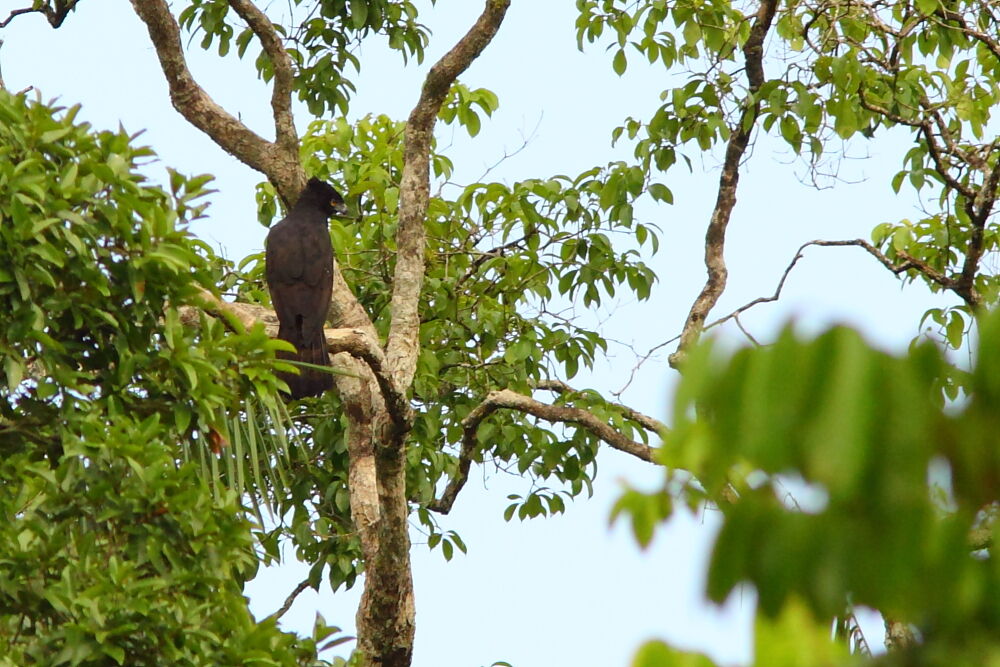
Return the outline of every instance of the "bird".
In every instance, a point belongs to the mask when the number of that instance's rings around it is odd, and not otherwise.
[[[347,208],[341,195],[333,186],[314,177],[310,178],[298,199],[283,219],[271,227],[266,239],[265,256],[265,278],[279,322],[278,338],[293,344],[298,352],[278,351],[277,358],[326,366],[330,365],[323,329],[331,299],[334,258],[328,227],[330,216],[346,216]],[[333,375],[318,370],[302,367],[299,374],[279,373],[279,377],[288,385],[290,398],[297,399],[309,396],[318,396],[333,386]]]

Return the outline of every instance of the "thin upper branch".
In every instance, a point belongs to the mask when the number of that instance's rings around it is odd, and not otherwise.
[[[834,247],[855,246],[863,249],[875,258],[890,271],[897,275],[907,270],[914,269],[922,273],[931,280],[948,289],[954,289],[954,280],[948,278],[919,259],[911,257],[905,253],[898,253],[905,261],[896,265],[883,253],[870,243],[862,239],[832,241],[822,240],[812,240],[801,245],[784,271],[772,295],[756,298],[724,316],[705,325],[702,331],[707,331],[732,319],[736,319],[745,312],[758,305],[778,301],[788,277],[803,255],[803,251],[809,246]],[[679,340],[682,336],[678,335],[650,348],[639,360],[632,370],[629,378],[623,387],[612,394],[620,395],[629,387],[639,369],[658,350]]]
[[[247,0],[228,0],[230,5],[248,25],[258,38],[274,69],[271,105],[275,126],[275,143],[292,150],[297,150],[298,138],[291,109],[291,100],[294,77],[291,59],[282,42],[281,38],[270,19],[255,5]]]
[[[440,499],[430,504],[429,509],[442,513],[448,513],[467,480],[473,455],[479,446],[477,432],[479,425],[494,412],[500,409],[512,409],[554,423],[558,422],[576,425],[586,429],[613,448],[648,462],[655,462],[655,448],[629,439],[589,411],[579,408],[546,404],[523,394],[505,389],[492,392],[462,420],[463,440],[459,458],[459,467]]]
[[[404,164],[400,187],[400,213],[396,237],[397,251],[391,306],[391,323],[386,348],[391,371],[399,387],[409,387],[415,371],[419,345],[419,300],[425,269],[425,221],[429,198],[429,162],[433,130],[438,113],[452,84],[493,39],[499,29],[509,5],[509,0],[486,0],[484,11],[466,35],[429,70],[420,97],[407,122],[404,141]]]
[[[784,271],[773,294],[765,297],[759,297],[747,303],[721,318],[717,319],[705,326],[705,330],[713,328],[739,316],[748,310],[760,304],[778,301],[780,297],[789,274],[803,256],[803,251],[809,246],[830,247],[838,247],[853,246],[860,247],[875,258],[891,272],[897,275],[911,269],[919,271],[933,281],[938,283],[947,288],[952,288],[954,282],[941,274],[925,263],[904,253],[898,253],[906,260],[900,264],[895,264],[883,253],[870,243],[862,239],[832,241],[822,240],[815,240],[804,243],[798,249],[795,255]]]
[[[943,8],[938,8],[934,13],[946,21],[954,22],[964,34],[977,40],[983,45],[1000,61],[1000,39],[970,26],[962,14],[952,10]]]
[[[305,183],[305,176],[298,158],[297,141],[294,146],[269,142],[258,135],[216,103],[194,79],[187,65],[181,42],[180,29],[165,0],[130,0],[135,12],[146,25],[168,84],[172,104],[190,123],[205,133],[222,148],[249,166],[263,173],[274,183],[285,202],[294,202]],[[260,19],[249,8],[250,2],[239,0],[235,3],[246,11],[248,23],[266,33]],[[285,120],[276,119],[276,125],[283,125]],[[275,87],[280,87],[276,75]],[[291,108],[289,99],[285,108]]]
[[[308,578],[300,582],[287,597],[285,601],[279,609],[267,618],[275,620],[280,619],[284,614],[288,612],[298,596],[310,586]]]
[[[47,2],[37,7],[29,7],[11,10],[7,18],[0,22],[0,29],[4,28],[13,20],[18,16],[30,13],[40,13],[44,15],[52,28],[59,28],[62,24],[68,15],[78,4],[79,0],[56,0],[53,6],[49,6]]]
[[[644,428],[655,433],[663,434],[668,430],[666,425],[662,422],[652,417],[639,412],[632,408],[620,403],[608,402],[609,405],[619,410],[629,419],[639,424]],[[559,380],[546,380],[538,383],[535,387],[540,390],[546,390],[562,394],[568,394],[579,393],[578,390]]]
[[[724,160],[717,199],[706,234],[705,249],[705,262],[708,274],[707,282],[693,304],[683,328],[678,349],[669,359],[671,366],[676,367],[681,363],[686,352],[697,340],[703,329],[706,318],[724,291],[728,275],[724,255],[726,229],[735,206],[740,164],[748,146],[759,112],[759,103],[756,99],[756,93],[764,82],[763,59],[763,44],[772,23],[778,0],[762,0],[757,11],[748,39],[743,48],[749,95],[736,126],[732,129]]]

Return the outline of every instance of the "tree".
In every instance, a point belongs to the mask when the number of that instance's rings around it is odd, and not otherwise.
[[[204,304],[200,294],[220,277],[201,247],[182,227],[200,213],[206,178],[171,177],[171,192],[150,186],[133,170],[151,151],[134,147],[126,133],[98,132],[73,121],[77,110],[53,108],[0,91],[4,152],[3,267],[0,275],[5,325],[1,334],[5,379],[0,414],[4,577],[0,622],[3,664],[246,664],[263,657],[279,664],[301,664],[316,647],[277,630],[275,621],[256,623],[248,612],[240,585],[259,566],[249,528],[233,492],[214,493],[194,462],[176,465],[181,449],[206,450],[206,438],[219,437],[220,413],[252,384],[265,400],[277,392],[268,364],[274,348],[261,327],[226,335],[222,324],[202,315],[198,333],[180,323],[179,309],[185,304]]]
[[[225,150],[266,177],[258,192],[261,222],[268,223],[296,197],[309,174],[343,183],[358,218],[332,231],[339,262],[327,339],[338,372],[334,394],[282,411],[266,361],[273,352],[259,323],[269,320],[259,261],[228,266],[186,237],[175,242],[173,273],[130,282],[132,306],[154,284],[168,297],[144,301],[146,328],[134,333],[119,320],[92,346],[137,360],[114,378],[105,377],[122,362],[96,356],[86,390],[94,393],[95,420],[143,415],[145,439],[161,440],[167,460],[203,460],[217,487],[273,509],[278,525],[255,533],[267,563],[284,537],[314,566],[308,584],[318,588],[324,573],[335,589],[367,574],[358,622],[357,660],[363,664],[406,665],[411,662],[414,620],[408,520],[414,515],[447,556],[463,542],[436,524],[456,503],[474,461],[494,460],[562,488],[534,490],[506,510],[523,518],[555,512],[593,484],[595,451],[603,443],[642,460],[685,466],[702,482],[694,497],[733,504],[731,525],[763,528],[746,487],[727,485],[728,458],[704,467],[694,454],[663,457],[651,441],[698,444],[699,429],[716,428],[727,401],[712,403],[713,369],[694,350],[705,328],[737,317],[754,304],[778,298],[797,254],[772,297],[757,300],[709,325],[709,316],[726,287],[725,241],[750,143],[773,132],[818,176],[836,142],[908,127],[915,141],[893,185],[936,194],[939,207],[920,221],[879,226],[871,243],[861,239],[810,244],[859,246],[891,272],[955,294],[957,307],[928,313],[957,350],[971,324],[996,301],[995,280],[982,263],[996,240],[990,229],[999,171],[988,123],[996,97],[996,18],[989,3],[732,3],[579,1],[579,43],[613,35],[613,70],[624,76],[631,52],[688,74],[686,84],[663,91],[663,104],[648,120],[626,119],[612,136],[632,146],[634,159],[611,162],[580,174],[447,186],[453,164],[433,140],[436,121],[459,124],[474,138],[497,105],[496,95],[456,81],[501,29],[508,2],[489,0],[470,31],[431,68],[407,122],[376,115],[356,122],[315,120],[301,137],[293,121],[294,96],[315,116],[346,112],[354,85],[344,68],[362,69],[350,46],[382,34],[406,58],[421,59],[429,39],[410,1],[294,2],[286,16],[243,0],[194,0],[174,15],[163,0],[132,2],[156,50],[176,110]],[[658,247],[657,230],[636,217],[636,205],[672,202],[668,170],[716,147],[721,151],[721,179],[705,242],[706,284],[692,305],[671,362],[692,386],[682,397],[709,415],[689,428],[678,411],[675,428],[567,382],[608,348],[606,337],[552,311],[567,299],[591,307],[620,292],[648,298],[655,278],[638,249]],[[11,336],[5,361],[10,438],[35,462],[98,469],[57,434],[38,439],[41,420],[22,422],[21,403],[48,399],[50,409],[71,410],[80,390],[58,369],[78,363],[79,348],[50,357],[79,333],[79,321],[51,321],[38,296],[12,276],[6,280],[33,338]],[[202,36],[201,46],[253,57],[258,74],[271,83],[274,141],[264,139],[215,103],[191,76],[182,47],[184,30]],[[185,350],[234,350],[230,356],[177,365],[190,397],[162,390],[155,368],[141,363],[141,343],[153,339],[173,351],[182,330]],[[912,393],[936,379],[952,399],[975,388],[962,372],[918,358],[913,364],[928,371],[900,381]],[[642,541],[665,511],[667,494],[623,496]],[[765,615],[787,611],[773,581],[733,566],[714,595],[743,575],[757,583]],[[69,646],[91,646],[120,661],[126,639],[74,626]],[[848,601],[858,582],[836,581],[791,620],[834,613],[829,600]],[[24,13],[42,12],[55,28],[86,3],[56,1],[13,12],[3,25]],[[289,647],[285,660],[301,659],[316,647],[275,633],[272,621],[249,628]],[[42,191],[29,204],[57,214],[83,205]],[[72,237],[63,234],[35,253],[58,268]],[[871,415],[847,411],[827,421],[848,430],[865,428]],[[763,376],[737,373],[724,395],[730,402]],[[35,224],[22,199],[13,196],[7,217],[21,225]],[[152,213],[132,200],[114,206],[146,220]],[[152,461],[140,460],[123,479],[139,482]],[[103,246],[131,248],[116,228]],[[182,268],[200,261],[207,268],[196,282]],[[783,472],[748,456],[750,471]],[[39,377],[24,381],[24,367],[41,362]],[[124,559],[145,564],[146,551],[125,552]],[[663,647],[653,646],[644,660],[665,660]],[[281,436],[287,423],[296,425],[300,438]],[[237,304],[219,299],[220,288],[236,294]],[[798,354],[787,342],[781,364]],[[112,176],[125,174],[104,154]],[[443,186],[431,195],[431,173]],[[851,377],[832,386],[847,392]],[[123,349],[118,337],[140,342]],[[190,211],[182,197],[177,216]]]

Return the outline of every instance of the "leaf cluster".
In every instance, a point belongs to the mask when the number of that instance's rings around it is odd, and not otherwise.
[[[294,90],[311,114],[318,117],[335,111],[346,114],[355,85],[345,73],[349,65],[357,74],[361,69],[361,62],[354,53],[360,41],[372,35],[384,35],[390,47],[400,52],[405,60],[412,57],[421,62],[429,37],[427,29],[417,21],[418,13],[415,4],[409,1],[371,0],[294,0],[289,6],[290,15],[281,20],[272,19],[295,66]],[[226,56],[234,45],[239,56],[244,57],[256,37],[249,27],[239,25],[231,14],[227,0],[192,0],[179,14],[180,25],[193,33],[202,32],[201,48],[208,49],[216,44],[219,55]],[[255,61],[258,76],[269,82],[274,75],[273,64],[266,52],[260,51]]]
[[[788,330],[770,347],[742,350],[727,358],[704,345],[689,359],[673,405],[674,426],[663,447],[665,465],[691,473],[694,479],[675,477],[687,504],[718,503],[724,524],[713,549],[707,583],[708,597],[721,603],[741,581],[755,585],[761,612],[772,618],[799,600],[819,619],[837,616],[849,599],[915,625],[927,655],[965,656],[972,662],[1000,650],[991,640],[1000,624],[1000,569],[991,551],[976,551],[993,544],[1000,464],[996,451],[1000,318],[992,314],[982,322],[976,363],[968,373],[969,398],[957,404],[945,404],[938,381],[951,367],[939,349],[929,344],[915,345],[904,358],[871,349],[852,329],[835,328],[813,340],[801,340]],[[667,486],[657,494],[628,493],[618,507],[631,517],[638,539],[648,541],[655,524],[672,510]],[[969,541],[978,531],[989,536],[977,544]]]
[[[247,609],[241,585],[257,568],[251,527],[232,493],[213,493],[193,464],[179,463],[194,453],[205,454],[241,395],[256,393],[263,400],[275,401],[277,381],[270,369],[274,349],[260,326],[246,333],[238,323],[201,316],[200,328],[181,323],[182,307],[206,305],[203,296],[219,277],[209,251],[186,232],[185,224],[200,213],[207,179],[170,174],[170,191],[149,184],[137,169],[154,156],[123,132],[96,131],[74,119],[79,109],[64,109],[0,91],[0,306],[6,317],[0,332],[0,353],[5,381],[0,386],[0,533],[0,562],[5,575],[0,586],[0,651],[2,664],[314,664],[316,643],[279,632],[274,622],[256,623]]]
[[[412,396],[416,417],[407,451],[409,498],[421,505],[432,501],[440,485],[454,474],[464,433],[462,421],[492,390],[504,387],[527,393],[541,380],[561,372],[570,378],[608,347],[600,334],[579,325],[565,304],[577,299],[590,308],[622,292],[647,299],[655,276],[642,260],[639,247],[658,247],[656,229],[634,219],[633,206],[646,185],[642,172],[619,162],[574,177],[562,176],[513,183],[479,182],[462,187],[449,182],[454,168],[450,158],[434,149],[429,162],[440,189],[430,199],[427,224],[428,241],[421,309],[421,345]],[[303,140],[303,160],[309,173],[343,185],[354,218],[333,221],[331,233],[339,268],[383,337],[388,331],[402,162],[403,124],[383,116],[367,117],[351,125],[343,120],[312,123]],[[553,476],[568,485],[572,496],[589,488],[598,442],[584,430],[543,428],[522,413],[503,411],[484,421],[476,436],[482,447],[477,460],[492,458],[500,467],[542,478]],[[481,128],[480,113],[491,114],[498,104],[494,93],[454,86],[440,115],[445,123],[458,121],[473,135]],[[558,401],[587,408],[630,431],[643,431],[594,394],[563,395]],[[328,457],[344,457],[342,422],[328,418],[314,423]],[[540,507],[562,511],[560,495],[537,488],[524,498],[524,516],[541,515]],[[269,223],[278,209],[273,190],[264,183],[258,191],[262,222]],[[436,522],[425,512],[420,513],[433,543],[464,548],[457,536],[437,533]],[[323,476],[323,489],[346,502],[346,480]],[[261,270],[259,263],[246,274],[251,281]],[[304,487],[295,497],[304,500],[310,492]]]
[[[654,277],[635,249],[618,250],[612,240],[614,234],[627,234],[655,247],[656,231],[632,218],[632,202],[643,189],[643,175],[618,163],[571,178],[564,176],[506,184],[483,182],[463,187],[444,185],[429,203],[427,265],[421,302],[421,349],[412,397],[418,412],[409,457],[422,463],[408,477],[412,497],[429,502],[439,479],[455,464],[443,445],[459,445],[463,434],[461,421],[493,388],[506,387],[525,392],[559,368],[571,378],[582,365],[589,366],[607,344],[600,335],[577,325],[572,317],[553,312],[552,303],[575,298],[592,307],[622,289],[646,299]],[[340,267],[383,336],[387,333],[402,160],[402,125],[384,117],[364,118],[353,126],[341,121],[314,124],[303,144],[315,171],[342,174],[350,199],[357,202],[358,220],[335,226],[333,237]],[[539,429],[522,415],[508,414],[495,417],[480,427],[479,438],[496,459],[543,476],[554,474],[581,490],[582,471],[593,462],[594,441],[578,433],[567,439]],[[456,89],[442,119],[470,119],[474,104],[489,112],[496,105],[492,94]],[[447,157],[435,152],[430,160],[436,178],[449,179],[453,167]],[[467,125],[470,133],[478,131],[477,123]],[[458,190],[453,199],[444,193]]]

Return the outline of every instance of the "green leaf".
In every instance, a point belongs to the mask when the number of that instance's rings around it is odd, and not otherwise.
[[[350,14],[352,26],[356,29],[359,29],[366,25],[368,18],[368,5],[366,0],[350,0]]]
[[[664,202],[668,204],[673,204],[673,198],[672,191],[665,185],[658,183],[654,183],[649,186],[649,193],[655,200]]]
[[[716,663],[703,655],[690,653],[684,653],[672,648],[662,641],[649,641],[641,646],[631,663],[631,667],[714,667]]]
[[[627,68],[627,60],[624,49],[618,49],[614,55],[612,63],[613,71],[620,76],[623,75]]]
[[[6,379],[7,391],[14,392],[21,383],[24,377],[25,367],[21,359],[16,358],[12,356],[6,356],[4,359],[4,368]]]

